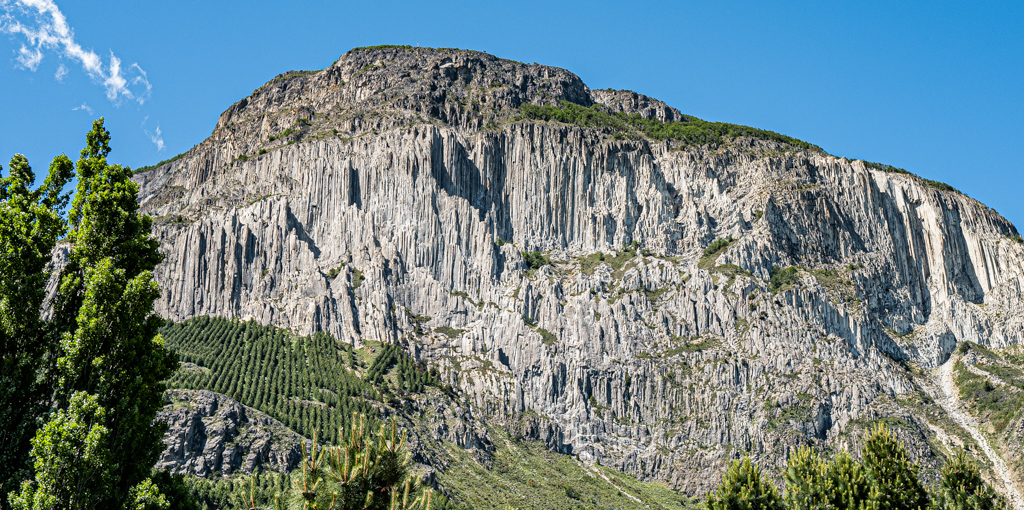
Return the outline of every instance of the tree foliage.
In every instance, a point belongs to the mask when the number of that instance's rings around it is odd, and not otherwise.
[[[818,152],[822,152],[821,148],[807,142],[766,130],[726,123],[706,121],[690,116],[681,121],[665,122],[654,119],[645,119],[641,115],[610,111],[602,105],[585,106],[562,100],[557,106],[543,106],[526,103],[520,106],[523,118],[534,120],[555,121],[608,132],[619,138],[637,138],[644,137],[656,140],[670,140],[680,142],[686,145],[721,144],[729,140],[744,137],[771,141]]]
[[[866,440],[862,450],[862,462],[871,487],[868,497],[868,506],[875,510],[923,510],[929,506],[929,495],[916,476],[920,468],[910,461],[903,446],[883,423],[878,423],[867,432]]]
[[[52,390],[51,379],[42,368],[59,340],[56,332],[42,318],[41,313],[51,272],[48,266],[57,240],[67,232],[61,212],[67,205],[68,197],[62,190],[74,174],[74,164],[64,154],[55,158],[41,187],[31,191],[35,176],[25,157],[18,153],[11,159],[8,178],[0,178],[0,502],[29,475],[31,467],[28,455],[31,439],[37,431],[37,420],[47,409],[45,403]]]
[[[276,507],[292,510],[323,509],[350,510],[370,510],[427,509],[431,507],[432,491],[421,491],[410,471],[410,455],[405,448],[405,433],[399,434],[396,422],[392,419],[389,425],[382,425],[375,434],[368,431],[365,415],[353,420],[351,427],[340,445],[332,447],[319,447],[315,438],[310,451],[303,450],[304,458],[293,482],[293,488],[279,500]]]
[[[148,477],[162,446],[162,429],[151,424],[162,403],[163,382],[177,367],[176,357],[165,348],[157,332],[163,321],[153,313],[153,303],[160,293],[151,271],[161,259],[157,241],[150,235],[151,219],[138,213],[137,184],[131,181],[131,169],[107,163],[110,138],[101,118],[95,122],[76,166],[78,182],[67,219],[69,251],[67,262],[61,270],[58,289],[52,301],[52,317],[41,328],[59,336],[59,343],[45,344],[47,358],[56,361],[45,375],[55,384],[50,395],[45,395],[52,408],[34,417],[46,422],[31,440],[34,475],[22,484],[20,492],[11,496],[11,504],[17,509],[165,508],[168,504]],[[54,182],[65,181],[70,172],[66,162],[58,158]],[[51,190],[44,193],[55,206],[67,203]],[[33,302],[27,314],[39,317],[42,309]],[[52,231],[60,231],[65,226],[62,218],[56,224]]]
[[[540,251],[522,251],[521,254],[527,267],[531,270],[536,270],[545,265],[550,265],[551,263],[549,259]]]
[[[202,510],[236,508],[241,509],[255,508],[262,509],[272,508],[276,498],[291,488],[291,473],[279,473],[268,471],[206,478],[188,475],[169,475],[165,473],[157,473],[154,478],[168,498],[172,510]]]
[[[807,446],[802,446],[792,453],[783,476],[785,488],[780,504],[773,494],[774,488],[747,459],[732,464],[716,490],[708,495],[705,505],[707,510],[779,508],[783,505],[789,510],[874,510],[895,509],[918,510],[989,510],[1005,508],[1005,501],[983,481],[976,465],[960,450],[950,457],[943,468],[940,486],[931,496],[918,479],[919,466],[910,461],[903,446],[883,423],[878,423],[866,432],[860,461],[854,460],[848,452],[842,450],[828,462]]]
[[[726,248],[736,240],[731,236],[723,238],[718,238],[708,245],[703,252],[704,256],[712,256],[716,254]]]
[[[941,470],[941,476],[940,485],[935,495],[935,510],[993,510],[1005,508],[1004,501],[982,479],[977,465],[968,458],[964,452],[960,449]]]
[[[780,268],[776,267],[771,270],[769,285],[771,292],[775,293],[791,288],[799,283],[799,275],[801,267],[797,266],[790,266],[792,267]]]
[[[745,457],[741,460],[734,460],[724,475],[721,483],[716,490],[708,494],[705,504],[707,510],[784,510],[783,502],[774,486],[760,471],[756,465],[752,463],[749,457]]]
[[[854,460],[848,452],[844,450],[838,453],[827,466],[825,478],[828,488],[827,492],[829,506],[838,510],[857,510],[862,509],[870,494],[871,486],[862,465]]]
[[[823,508],[829,503],[830,488],[826,476],[826,465],[813,450],[806,446],[802,446],[789,458],[784,477],[786,489],[782,495],[788,509],[796,510],[809,510]]]
[[[305,338],[274,327],[219,318],[200,317],[166,325],[161,332],[169,347],[177,351],[184,365],[167,381],[170,387],[186,389],[202,389],[224,394],[275,418],[302,435],[309,437],[318,429],[322,438],[332,443],[339,441],[338,429],[348,429],[353,413],[373,415],[376,403],[393,394],[423,392],[427,386],[438,384],[437,372],[418,362],[397,345],[382,344],[361,375],[356,371],[363,368],[358,351],[322,332]]]

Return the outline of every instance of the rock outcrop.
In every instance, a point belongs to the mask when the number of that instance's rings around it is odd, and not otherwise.
[[[144,211],[154,216],[165,259],[156,272],[164,292],[157,311],[174,321],[204,314],[255,320],[307,333],[324,330],[345,342],[394,341],[437,366],[487,420],[542,437],[553,448],[693,492],[709,488],[728,459],[747,451],[766,465],[780,467],[790,446],[811,442],[827,449],[857,442],[864,423],[887,416],[903,420],[914,458],[936,465],[927,404],[913,399],[925,382],[915,374],[943,363],[960,341],[999,347],[1020,343],[1024,329],[1024,248],[1013,225],[977,201],[920,178],[772,140],[742,137],[704,146],[618,135],[610,130],[527,120],[520,113],[523,103],[556,106],[562,101],[668,122],[688,119],[662,102],[627,91],[591,91],[578,77],[562,69],[518,63],[471,51],[388,47],[353,50],[322,71],[280,75],[222,114],[211,136],[179,159],[136,176]],[[540,250],[551,264],[528,265],[521,252]],[[716,254],[703,253],[712,240],[734,239]],[[773,285],[769,277],[782,268],[793,268]]]
[[[244,406],[229,397],[208,391],[168,390],[165,394],[166,406],[158,415],[156,420],[167,422],[168,428],[164,437],[165,449],[155,467],[159,470],[205,476],[216,473],[227,475],[238,473],[250,473],[256,470],[266,471],[287,472],[296,467],[302,459],[301,445],[310,441],[296,434],[277,421],[256,410]]]

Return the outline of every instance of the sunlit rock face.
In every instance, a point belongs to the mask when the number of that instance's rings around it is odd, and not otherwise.
[[[1024,249],[1012,224],[978,201],[919,178],[775,141],[743,137],[701,146],[524,118],[522,104],[557,105],[565,101],[665,122],[689,120],[679,110],[632,91],[591,91],[576,75],[562,69],[519,63],[472,51],[411,48],[353,49],[324,71],[282,74],[223,112],[211,136],[178,159],[137,175],[143,209],[152,216],[166,259],[155,271],[163,290],[157,312],[175,321],[205,315],[250,319],[306,334],[324,330],[344,342],[382,341],[402,344],[418,358],[434,363],[488,423],[520,427],[555,449],[694,492],[714,484],[727,460],[747,451],[766,466],[781,466],[791,446],[813,442],[827,449],[858,445],[863,424],[882,416],[903,419],[911,456],[930,466],[939,462],[927,441],[934,435],[912,396],[931,392],[920,372],[944,362],[958,343],[966,341],[997,347],[1020,343],[1022,332],[1021,272]],[[521,253],[537,250],[551,263],[531,267]],[[734,239],[716,254],[704,254],[709,243]],[[772,272],[788,268],[787,277],[770,282]]]
[[[217,473],[225,475],[263,471],[287,472],[295,468],[302,458],[301,443],[309,441],[299,436],[279,422],[254,409],[249,408],[226,396],[207,391],[169,390],[165,396],[166,405],[156,419],[167,424],[164,440],[165,449],[156,463],[156,469],[169,471],[176,474],[183,473],[206,476]]]

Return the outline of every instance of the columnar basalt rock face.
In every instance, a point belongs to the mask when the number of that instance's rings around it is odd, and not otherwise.
[[[782,465],[788,447],[813,441],[830,449],[857,442],[862,423],[885,416],[903,420],[913,454],[927,464],[939,462],[926,442],[935,434],[908,398],[929,390],[912,367],[933,368],[964,340],[996,347],[1019,343],[1024,332],[1021,271],[1024,251],[1011,224],[977,201],[906,174],[888,173],[855,161],[764,140],[739,138],[712,147],[616,137],[606,131],[521,119],[517,110],[523,103],[595,105],[664,122],[685,120],[678,110],[629,91],[592,91],[568,71],[458,50],[380,48],[351,51],[322,72],[283,74],[227,110],[210,137],[173,163],[137,175],[144,211],[154,216],[165,259],[156,272],[164,292],[157,311],[174,321],[207,314],[256,320],[307,334],[321,329],[346,342],[396,341],[435,365],[493,423],[523,423],[553,447],[695,492],[716,482],[720,466],[742,450],[771,466]],[[768,281],[773,270],[799,265],[794,280],[773,291]],[[530,269],[520,251],[542,250],[552,264]],[[722,253],[706,258],[705,245],[730,235],[734,240]]]

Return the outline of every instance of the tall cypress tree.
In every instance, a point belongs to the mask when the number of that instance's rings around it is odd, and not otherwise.
[[[62,269],[59,289],[55,300],[53,324],[62,334],[56,367],[57,385],[54,397],[57,410],[32,440],[35,475],[11,501],[17,509],[159,508],[167,504],[148,477],[161,448],[162,431],[151,424],[162,403],[163,383],[178,365],[174,355],[165,349],[157,331],[164,321],[152,312],[159,290],[151,271],[161,259],[157,241],[151,235],[151,218],[138,213],[137,184],[131,181],[131,169],[107,163],[110,138],[101,118],[94,123],[77,165],[79,181],[69,214],[71,251],[67,265]]]
[[[29,459],[30,441],[37,431],[36,421],[47,409],[46,402],[52,390],[48,377],[40,377],[40,367],[46,365],[46,357],[57,345],[58,337],[41,316],[50,271],[48,267],[56,242],[67,231],[61,212],[67,204],[68,196],[62,190],[73,175],[74,164],[64,154],[54,159],[43,185],[36,190],[31,190],[35,176],[25,157],[18,153],[10,162],[8,178],[0,178],[0,507],[6,507],[6,495],[32,474]]]

